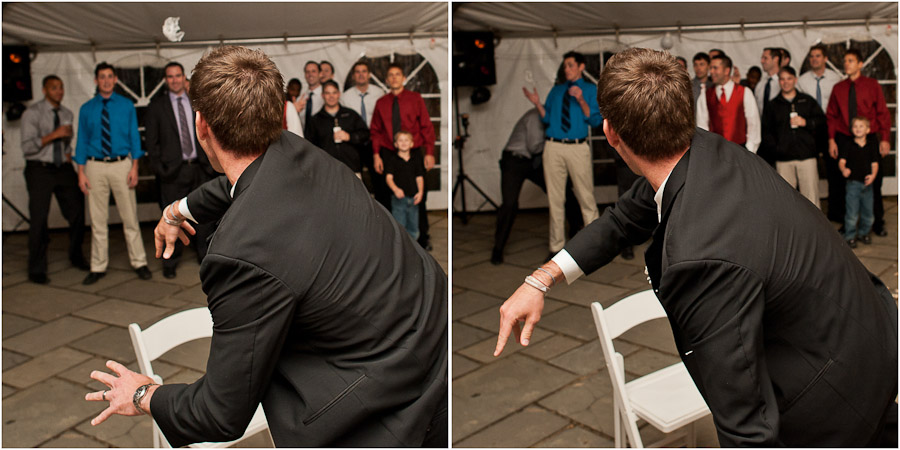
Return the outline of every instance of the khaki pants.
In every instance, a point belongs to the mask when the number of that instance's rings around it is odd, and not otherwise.
[[[817,160],[813,158],[803,160],[785,161],[776,161],[776,170],[789,184],[795,188],[799,188],[800,193],[814,204],[818,208],[820,208],[818,187],[819,183],[818,177]]]
[[[128,158],[117,162],[86,161],[85,172],[90,184],[88,200],[92,232],[91,257],[91,272],[105,272],[108,265],[108,231],[109,197],[111,191],[113,195],[121,217],[131,266],[137,268],[147,265],[147,261],[137,216],[135,191],[127,186],[127,176],[132,166],[132,160]]]
[[[569,176],[572,180],[574,193],[579,203],[585,226],[599,217],[598,210],[593,192],[593,172],[591,150],[587,142],[579,144],[568,144],[550,141],[546,141],[543,153],[543,167],[548,198],[550,216],[549,237],[549,247],[551,252],[557,252],[565,246],[565,216],[564,212],[566,180]]]

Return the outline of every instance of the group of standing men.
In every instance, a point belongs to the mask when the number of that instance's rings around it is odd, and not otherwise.
[[[396,158],[395,135],[402,130],[413,135],[413,153],[424,162],[424,170],[431,170],[435,165],[435,147],[436,135],[423,98],[419,93],[405,89],[406,77],[402,66],[395,63],[389,64],[385,80],[388,93],[372,82],[369,64],[364,61],[357,62],[351,67],[353,84],[342,93],[337,82],[333,80],[334,68],[329,62],[308,61],[303,70],[308,86],[297,95],[289,95],[301,120],[303,133],[308,140],[344,163],[360,178],[363,166],[369,169],[374,197],[387,209],[391,210],[391,192],[385,181],[384,158]],[[427,189],[419,206],[419,242],[426,250],[431,248],[426,209]]]
[[[40,284],[48,283],[47,271],[48,223],[51,195],[55,194],[61,210],[70,227],[69,258],[73,266],[89,272],[82,284],[91,285],[105,276],[108,263],[108,235],[109,195],[113,195],[123,226],[131,265],[142,280],[151,278],[140,230],[135,190],[138,180],[138,162],[143,154],[134,103],[113,91],[118,79],[113,65],[102,62],[95,67],[96,96],[84,104],[80,111],[76,154],[71,145],[74,136],[72,112],[61,104],[64,94],[64,83],[56,74],[45,77],[42,84],[44,99],[30,106],[23,115],[22,146],[26,162],[25,176],[29,197],[30,228],[28,274],[31,281]],[[404,89],[405,77],[400,65],[390,65],[386,79],[389,93],[371,83],[368,63],[358,62],[353,67],[354,86],[342,95],[333,79],[333,66],[326,61],[319,63],[309,61],[304,70],[309,87],[300,95],[299,83],[287,85],[297,90],[292,99],[309,140],[346,164],[359,175],[362,165],[369,167],[377,200],[390,210],[391,194],[385,183],[382,158],[396,154],[393,135],[403,129],[414,136],[415,152],[422,154],[426,170],[434,167],[435,132],[421,95]],[[183,66],[175,61],[164,67],[166,90],[151,101],[146,114],[146,152],[158,183],[161,206],[171,204],[216,175],[198,143],[195,130],[194,111],[188,96],[188,83]],[[88,199],[92,233],[90,265],[85,260],[82,249],[85,226],[84,204],[86,195]],[[214,225],[199,226],[193,243],[199,260],[203,259]],[[171,258],[163,260],[163,277],[174,279],[184,245],[179,241]],[[419,243],[426,248],[430,247],[424,197],[420,204]],[[73,160],[76,165],[76,172],[69,167]]]
[[[859,50],[851,48],[844,53],[843,66],[846,78],[828,68],[826,47],[816,44],[810,49],[808,57],[810,69],[798,77],[795,69],[790,66],[790,54],[782,48],[765,48],[761,56],[762,77],[753,90],[732,80],[732,60],[720,51],[715,54],[698,53],[692,58],[695,75],[693,81],[697,126],[715,132],[759,155],[776,168],[779,174],[815,205],[819,207],[818,170],[817,156],[823,153],[828,182],[828,219],[837,222],[845,223],[845,178],[839,166],[839,150],[846,153],[853,147],[852,120],[858,117],[866,118],[870,125],[868,139],[876,142],[881,158],[890,152],[890,116],[878,81],[862,75],[865,60]],[[874,223],[871,231],[880,236],[885,236],[883,203],[881,198],[882,170],[878,170],[871,184],[874,200]]]
[[[29,234],[29,280],[39,284],[48,284],[46,255],[49,238],[47,223],[51,193],[55,193],[64,215],[70,225],[69,257],[72,264],[83,270],[91,270],[82,284],[93,284],[105,275],[108,264],[108,229],[109,195],[113,195],[123,224],[130,263],[141,279],[150,279],[152,275],[148,268],[137,215],[137,203],[134,189],[138,181],[138,160],[143,156],[138,129],[136,112],[132,102],[114,92],[117,77],[113,66],[103,62],[96,66],[94,73],[97,95],[80,107],[77,150],[74,156],[71,148],[73,113],[61,105],[64,94],[63,81],[52,74],[43,79],[44,99],[30,106],[23,116],[22,145],[26,163],[26,183],[29,193],[29,208],[31,219]],[[90,266],[84,259],[81,248],[84,234],[84,199],[87,195],[91,219],[92,237]],[[77,167],[77,176],[69,165],[73,159]]]

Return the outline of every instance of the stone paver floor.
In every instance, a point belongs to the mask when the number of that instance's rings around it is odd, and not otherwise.
[[[547,259],[547,210],[532,210],[518,215],[505,252],[505,263],[495,266],[490,263],[496,214],[483,213],[470,216],[465,226],[458,216],[453,218],[452,365],[452,443],[454,447],[612,447],[614,443],[611,384],[603,359],[589,306],[595,300],[607,307],[625,296],[648,288],[642,255],[648,244],[635,248],[634,260],[623,260],[620,255],[610,264],[570,286],[558,286],[548,294],[543,315],[528,348],[522,348],[512,338],[500,358],[492,357],[498,329],[499,306],[522,282],[523,278]],[[668,322],[663,318],[634,328],[616,341],[616,349],[625,356],[626,378],[633,379],[679,361]],[[898,277],[897,252],[897,197],[886,197],[885,203],[888,237],[873,236],[873,246],[859,245],[855,253],[869,270],[878,275],[897,297]],[[697,445],[703,447],[718,447],[718,442],[711,418],[707,417],[697,425]],[[656,440],[662,435],[645,423],[641,430],[645,443]]]
[[[80,284],[87,273],[71,267],[67,257],[68,232],[52,231],[48,252],[50,284],[38,285],[27,281],[27,232],[4,233],[2,247],[2,447],[152,447],[151,420],[147,417],[114,417],[97,427],[89,423],[106,405],[82,400],[85,394],[103,388],[102,384],[89,378],[91,370],[105,370],[105,360],[114,359],[134,370],[139,370],[126,326],[136,321],[143,329],[160,319],[182,310],[206,305],[206,298],[201,289],[196,254],[189,248],[185,252],[174,280],[162,277],[161,263],[153,257],[152,223],[144,223],[142,227],[143,240],[153,278],[148,281],[140,280],[130,267],[121,226],[113,226],[110,231],[110,262],[106,277],[89,287]],[[154,368],[166,382],[192,382],[204,374],[209,344],[209,339],[178,346],[155,362]],[[429,216],[434,256],[446,271],[448,267],[448,221],[446,212],[430,212]],[[273,447],[267,433],[260,433],[236,445],[240,447]],[[88,231],[84,249],[86,256],[90,254],[90,235]]]

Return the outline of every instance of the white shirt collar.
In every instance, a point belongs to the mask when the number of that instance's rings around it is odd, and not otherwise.
[[[671,170],[662,183],[654,196],[654,200],[657,205],[658,222],[661,222],[661,211],[665,187],[669,178],[672,172]]]
[[[734,83],[732,80],[728,80],[724,85],[716,85],[716,91],[717,97],[720,97],[723,89],[725,90],[726,98],[730,100],[731,94],[734,89]]]

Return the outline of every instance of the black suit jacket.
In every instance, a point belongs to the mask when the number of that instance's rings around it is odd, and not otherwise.
[[[155,97],[149,104],[145,122],[145,144],[152,169],[162,182],[168,182],[176,178],[183,161],[181,142],[177,120],[167,91]],[[211,166],[207,156],[197,140],[195,132],[194,145],[196,149],[198,161],[203,169],[210,178],[217,175]],[[192,129],[195,125],[193,118],[188,111],[188,120]]]
[[[204,440],[221,441],[240,437],[258,404],[262,402],[276,446],[420,446],[429,422],[447,395],[447,278],[435,260],[416,244],[383,207],[371,199],[364,186],[346,166],[303,139],[287,132],[245,170],[236,184],[233,202],[223,198],[229,187],[221,178],[209,182],[187,198],[192,213],[200,222],[212,220],[227,206],[199,271],[215,323],[206,375],[193,385],[161,385],[150,402],[153,415],[173,447]]]
[[[654,290],[668,314],[681,357],[711,410],[722,446],[864,446],[876,435],[884,412],[897,393],[897,306],[884,285],[868,272],[818,209],[793,189],[759,157],[717,135],[697,129],[690,149],[675,167],[663,189],[662,220],[657,227],[657,212],[650,184],[642,177],[612,208],[573,239],[565,248],[586,274],[611,261],[623,246],[654,239],[645,256]]]

